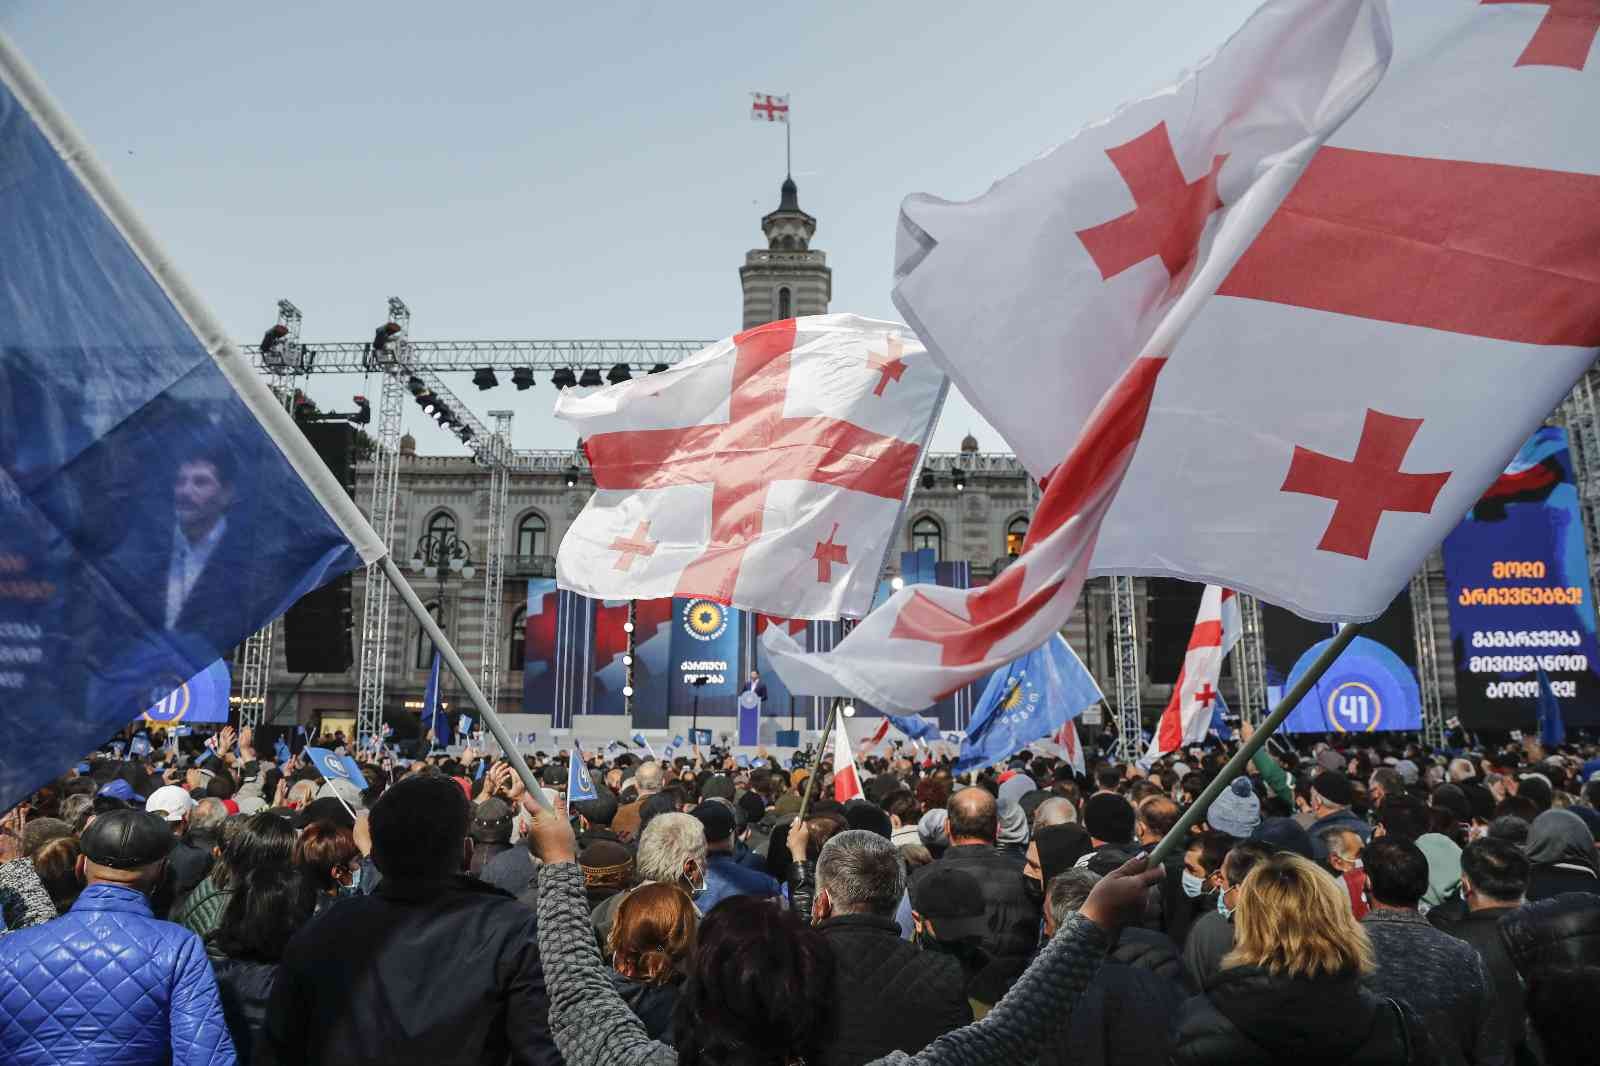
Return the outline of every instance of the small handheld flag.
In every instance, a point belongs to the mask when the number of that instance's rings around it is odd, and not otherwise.
[[[834,791],[836,801],[842,804],[854,799],[862,798],[864,794],[851,750],[848,734],[841,722],[837,723],[834,732]]]
[[[308,746],[305,750],[318,772],[326,780],[330,782],[341,780],[349,782],[363,792],[369,786],[354,759],[339,755],[329,749]]]
[[[439,685],[441,660],[440,653],[435,649],[429,678],[425,691],[421,716],[424,731],[432,731],[435,745],[448,748],[453,738],[448,714],[441,712],[439,704]]]
[[[658,759],[658,756],[646,737],[641,732],[637,732],[632,736],[632,741],[635,746],[644,748],[650,755],[651,759]]]
[[[569,805],[574,802],[597,799],[597,792],[591,776],[584,762],[583,752],[575,742],[571,750],[567,788],[567,800]]]

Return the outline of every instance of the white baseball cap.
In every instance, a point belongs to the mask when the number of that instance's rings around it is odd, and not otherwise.
[[[176,785],[163,785],[152,793],[145,803],[145,812],[158,814],[168,822],[178,822],[187,816],[197,804],[185,789]]]

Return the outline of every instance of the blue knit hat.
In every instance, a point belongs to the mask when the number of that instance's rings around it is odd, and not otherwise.
[[[1242,775],[1231,781],[1229,788],[1220,794],[1211,804],[1206,816],[1206,820],[1211,829],[1241,840],[1248,838],[1261,822],[1260,803],[1248,776]]]

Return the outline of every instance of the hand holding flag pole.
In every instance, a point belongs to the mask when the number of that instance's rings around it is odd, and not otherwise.
[[[1223,792],[1244,769],[1251,758],[1258,751],[1363,629],[1365,623],[1346,624],[1262,723],[1189,807],[1149,855],[1147,868],[1154,868],[1186,839],[1189,832],[1205,815],[1214,799]]]

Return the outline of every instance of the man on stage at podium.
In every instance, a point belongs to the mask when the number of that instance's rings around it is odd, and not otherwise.
[[[757,670],[751,670],[747,682],[742,686],[737,699],[739,730],[739,746],[754,746],[759,744],[761,706],[767,698],[767,690]]]

